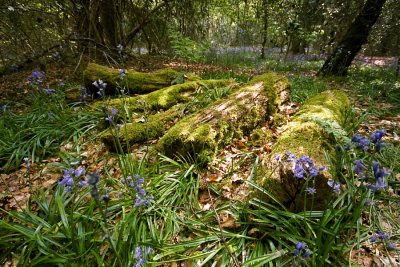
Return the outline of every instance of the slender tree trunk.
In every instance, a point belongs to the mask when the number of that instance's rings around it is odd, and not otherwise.
[[[367,0],[364,5],[361,11],[354,21],[350,26],[348,30],[332,54],[327,59],[318,74],[323,76],[330,75],[344,76],[356,55],[360,50],[363,44],[366,42],[371,29],[380,15],[384,4],[385,4],[386,0]]]
[[[268,39],[268,0],[263,0],[263,37],[261,54],[261,58],[264,59],[265,59],[265,51]]]

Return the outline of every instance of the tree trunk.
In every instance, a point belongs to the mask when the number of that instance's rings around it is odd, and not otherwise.
[[[385,4],[386,0],[367,0],[359,14],[351,25],[341,41],[339,43],[332,55],[329,56],[320,70],[318,74],[323,76],[330,75],[344,76],[356,55],[360,50],[362,46],[367,40],[370,30],[380,15],[384,4]]]
[[[174,156],[194,159],[200,164],[209,163],[217,149],[227,144],[235,137],[240,137],[247,134],[271,116],[275,114],[282,103],[288,100],[290,86],[287,79],[279,75],[272,73],[268,73],[254,78],[246,85],[240,88],[232,94],[225,98],[220,99],[205,109],[191,115],[178,122],[160,139],[157,145],[157,149],[168,156]]]
[[[263,34],[263,39],[262,43],[261,58],[264,59],[265,59],[265,51],[268,39],[268,0],[263,0]]]

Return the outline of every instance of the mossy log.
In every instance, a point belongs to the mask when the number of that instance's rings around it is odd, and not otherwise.
[[[334,149],[333,139],[345,138],[346,133],[341,126],[346,120],[344,112],[350,108],[350,103],[347,96],[343,91],[334,90],[321,93],[313,97],[306,102],[288,125],[288,129],[279,137],[276,143],[272,148],[271,157],[266,158],[263,162],[263,175],[259,182],[265,188],[274,194],[280,201],[293,209],[300,210],[304,209],[304,179],[295,178],[293,171],[293,163],[279,163],[275,158],[276,155],[283,155],[289,151],[298,157],[306,155],[312,159],[317,167],[322,167],[327,165],[325,153],[332,153]],[[327,184],[327,180],[330,178],[328,172],[322,171],[315,179],[315,184],[308,184],[315,188],[317,193],[314,196],[314,209],[323,208],[332,190]],[[311,198],[306,203],[311,204]],[[276,170],[272,174],[270,170]],[[310,205],[306,208],[311,208]]]
[[[147,94],[133,97],[126,97],[114,99],[107,101],[107,106],[116,108],[120,110],[128,109],[133,112],[143,111],[143,105],[138,102],[146,103],[146,108],[151,111],[164,110],[169,108],[179,103],[183,103],[191,100],[194,93],[202,86],[212,89],[222,87],[235,85],[234,80],[201,80],[197,81],[193,81],[169,86]],[[101,108],[105,103],[101,101],[93,104],[93,108]]]
[[[134,94],[139,94],[148,93],[163,88],[172,84],[173,80],[179,76],[177,72],[171,69],[163,69],[150,73],[143,73],[132,70],[128,70],[125,77],[121,80],[121,76],[118,69],[111,68],[93,63],[89,63],[83,73],[85,85],[91,92],[95,92],[99,90],[91,84],[95,81],[100,79],[107,84],[105,91],[106,95],[114,95],[120,93],[118,89],[118,84],[120,88],[125,87],[125,93]]]
[[[114,129],[110,129],[110,131],[104,133],[101,138],[110,151],[119,152],[126,151],[129,146],[137,143],[146,141],[149,139],[157,138],[161,136],[178,120],[183,116],[183,105],[175,105],[171,109],[148,116],[147,121],[145,120],[138,122],[123,124],[119,130]]]
[[[217,101],[206,108],[183,119],[172,127],[159,141],[157,145],[157,149],[168,156],[176,156],[191,157],[197,160],[204,163],[210,160],[218,148],[230,142],[233,137],[239,137],[248,133],[275,112],[283,101],[287,100],[290,87],[287,79],[274,73],[268,73],[254,78],[246,85],[238,89],[230,95]]]

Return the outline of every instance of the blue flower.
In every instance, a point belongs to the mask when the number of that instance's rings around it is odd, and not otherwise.
[[[336,194],[340,194],[341,192],[341,184],[334,181],[335,180],[329,179],[327,183],[328,185],[329,186],[333,188],[333,190]]]
[[[318,169],[314,166],[314,162],[308,157],[310,156],[303,156],[301,157],[295,161],[294,174],[295,177],[301,179],[305,179],[307,175],[308,176],[314,177],[318,175]]]
[[[123,80],[126,75],[125,71],[122,69],[118,69],[118,70],[120,74],[120,80]]]
[[[354,163],[354,170],[355,172],[358,176],[362,176],[364,167],[363,164],[363,163],[362,159],[358,159],[360,160],[355,160]]]
[[[382,240],[387,239],[391,238],[390,237],[389,234],[385,233],[381,231],[377,231],[377,237]]]
[[[111,108],[111,115],[114,116],[117,114],[118,110],[119,109]]]
[[[396,245],[394,243],[390,242],[388,244],[388,248],[391,249],[396,249]]]
[[[380,141],[385,134],[385,131],[383,130],[377,130],[373,132],[371,136],[371,139],[374,144],[375,144]]]
[[[54,89],[46,88],[42,90],[47,94],[50,95],[54,94],[55,90]]]
[[[295,251],[293,252],[294,256],[298,256],[302,254],[303,252],[303,257],[305,258],[310,256],[311,255],[311,251],[307,250],[307,246],[305,242],[297,242],[295,246]]]
[[[78,186],[80,187],[84,187],[88,185],[88,182],[84,180],[82,180],[78,182]]]
[[[370,141],[366,138],[361,137],[361,136],[357,134],[352,137],[352,142],[357,143],[358,143],[358,144],[357,148],[363,150],[367,150],[369,147]]]
[[[306,190],[307,194],[314,195],[316,193],[316,189],[312,187],[308,187]]]
[[[142,253],[142,249],[138,246],[135,248],[135,252],[134,256],[137,260],[140,256],[141,258]]]

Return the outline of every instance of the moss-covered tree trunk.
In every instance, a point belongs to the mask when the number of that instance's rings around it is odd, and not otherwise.
[[[208,162],[214,154],[218,148],[230,142],[233,137],[240,137],[249,132],[271,116],[278,108],[282,102],[287,100],[289,91],[289,83],[287,79],[276,74],[268,73],[263,75],[255,77],[246,85],[240,88],[232,94],[225,98],[220,99],[210,106],[205,109],[185,118],[173,126],[158,142],[157,147],[161,152],[169,156],[191,157],[201,163]]]
[[[114,99],[106,102],[108,109],[113,108],[119,109],[118,116],[120,119],[121,127],[118,133],[112,129],[102,135],[102,139],[111,151],[117,151],[126,150],[130,145],[162,136],[171,126],[185,116],[189,111],[186,107],[185,103],[191,100],[195,92],[201,87],[205,87],[209,90],[228,86],[233,87],[237,85],[233,80],[202,80],[173,85],[141,96]],[[94,104],[94,108],[101,108],[105,103],[101,101]],[[147,116],[147,119],[143,120],[143,116]],[[128,123],[122,123],[125,121],[132,121]]]
[[[364,43],[366,42],[371,29],[380,15],[384,4],[385,4],[386,0],[367,0],[359,14],[351,25],[341,41],[339,43],[332,55],[329,56],[318,73],[323,76],[332,75],[342,76],[347,74],[348,68]]]
[[[346,94],[340,91],[326,91],[313,97],[306,102],[288,125],[288,129],[283,132],[272,149],[271,156],[263,160],[263,174],[258,183],[268,190],[283,203],[294,209],[303,209],[305,190],[304,184],[305,180],[294,177],[293,166],[294,162],[277,161],[275,157],[280,154],[284,158],[285,153],[290,152],[298,157],[303,156],[309,156],[317,167],[322,167],[327,165],[325,154],[333,152],[333,140],[338,139],[345,138],[346,133],[341,126],[346,121],[345,112],[350,104]],[[315,178],[315,184],[311,183],[308,185],[315,187],[316,192],[314,203],[314,208],[322,208],[332,190],[326,183],[329,177],[327,172],[322,172]],[[309,199],[308,204],[313,203]],[[274,170],[273,174],[270,170]]]
[[[89,63],[83,73],[85,85],[92,92],[96,92],[98,89],[92,83],[100,79],[107,84],[105,91],[106,94],[113,95],[120,93],[120,89],[125,89],[125,93],[136,94],[148,93],[171,85],[172,81],[178,76],[177,72],[171,69],[162,69],[152,73],[143,73],[132,70],[128,70],[122,80],[121,77],[121,72],[117,69],[111,68],[93,63]]]

